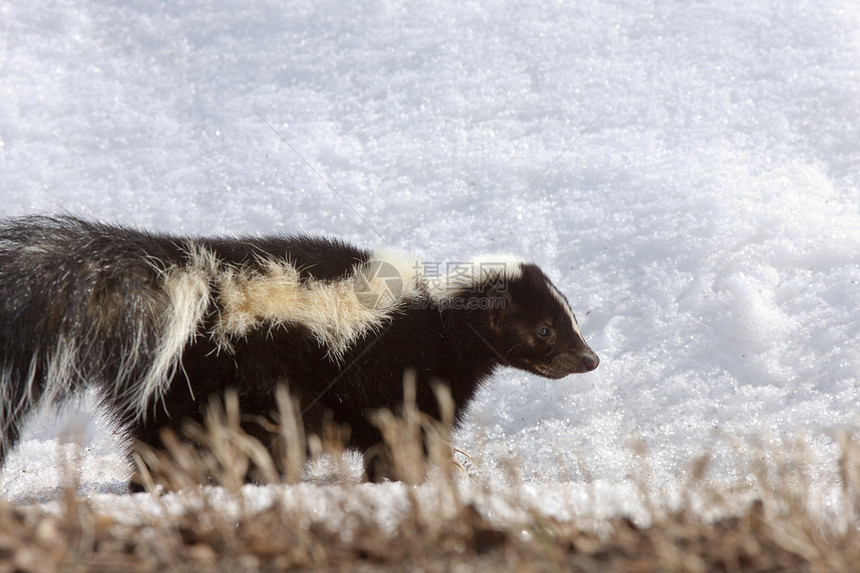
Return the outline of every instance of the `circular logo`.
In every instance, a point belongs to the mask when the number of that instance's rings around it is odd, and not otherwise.
[[[403,290],[404,281],[398,269],[393,265],[385,261],[371,260],[366,263],[357,274],[354,286],[356,296],[361,304],[368,308],[376,309],[389,307],[398,303]]]

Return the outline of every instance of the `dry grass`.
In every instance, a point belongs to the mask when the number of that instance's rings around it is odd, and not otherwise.
[[[390,472],[409,485],[368,486],[346,483],[312,486],[336,492],[338,519],[319,518],[308,504],[293,503],[303,486],[273,486],[273,502],[264,509],[251,509],[243,484],[247,474],[269,483],[298,482],[306,449],[292,400],[283,392],[278,399],[281,414],[272,428],[283,432],[281,459],[273,460],[258,442],[242,431],[236,399],[228,396],[223,407],[213,407],[205,428],[192,428],[189,433],[206,448],[190,448],[183,440],[170,440],[168,454],[145,453],[141,459],[151,494],[165,506],[159,517],[143,516],[131,525],[96,509],[96,505],[80,497],[71,482],[56,513],[40,507],[18,507],[0,500],[0,572],[101,571],[141,572],[158,571],[510,571],[848,571],[860,564],[860,441],[848,435],[841,437],[840,481],[840,526],[827,524],[809,514],[809,500],[797,480],[808,479],[795,460],[782,460],[778,469],[750,462],[761,492],[766,492],[737,516],[708,521],[689,508],[667,513],[652,506],[650,526],[640,526],[627,519],[615,519],[602,534],[579,527],[576,522],[551,519],[524,506],[520,517],[507,522],[490,520],[475,495],[467,496],[457,484],[461,470],[452,464],[445,426],[433,422],[415,409],[407,383],[407,402],[400,417],[382,411],[376,417],[387,444],[378,454]],[[384,525],[365,505],[349,500],[380,492],[400,495],[404,509],[396,523]],[[688,508],[694,497],[719,505],[730,494],[701,486],[708,466],[704,461],[691,469]],[[337,428],[308,440],[314,453],[340,454]],[[184,512],[168,511],[165,499],[183,499]],[[235,500],[236,511],[225,511],[223,503],[212,502],[220,496]],[[155,481],[181,494],[156,492]],[[220,487],[198,487],[207,480]],[[516,506],[515,493],[506,500]]]

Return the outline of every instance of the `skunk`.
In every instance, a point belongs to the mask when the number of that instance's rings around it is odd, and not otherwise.
[[[160,430],[193,420],[201,423],[210,398],[235,389],[243,413],[265,415],[275,409],[275,388],[283,382],[298,400],[307,432],[319,433],[326,417],[350,428],[348,446],[365,451],[381,439],[367,415],[380,408],[397,409],[403,400],[403,375],[409,369],[417,379],[416,405],[426,413],[440,417],[432,385],[439,380],[449,385],[458,421],[479,386],[500,366],[510,366],[552,379],[590,371],[600,362],[583,338],[568,301],[539,268],[510,255],[483,257],[463,263],[423,263],[393,252],[363,250],[337,240],[307,236],[223,238],[175,237],[66,217],[30,216],[0,222],[0,463],[17,442],[24,416],[42,402],[57,403],[87,387],[97,387],[105,406],[138,441],[160,448]]]

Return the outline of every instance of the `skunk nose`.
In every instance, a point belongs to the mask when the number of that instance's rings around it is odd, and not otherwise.
[[[592,371],[596,369],[599,364],[599,358],[595,353],[591,352],[590,353],[584,354],[580,361],[584,371]]]

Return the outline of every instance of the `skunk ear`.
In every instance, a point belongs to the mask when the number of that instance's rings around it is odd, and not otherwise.
[[[489,324],[492,329],[498,330],[505,315],[510,309],[512,305],[512,297],[508,291],[498,291],[493,291],[488,294],[489,305]]]

